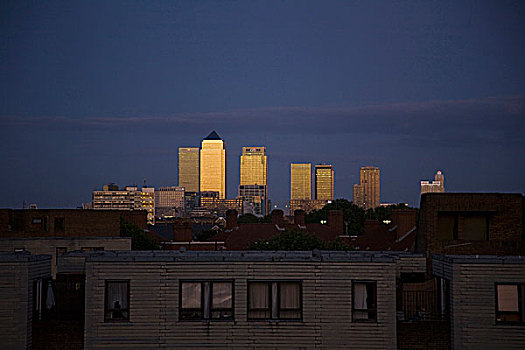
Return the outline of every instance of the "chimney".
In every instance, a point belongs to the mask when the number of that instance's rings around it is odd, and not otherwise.
[[[416,225],[416,209],[392,209],[390,215],[393,225],[397,225],[397,239],[401,238],[404,235]]]
[[[331,231],[338,234],[339,235],[343,235],[345,234],[344,229],[344,223],[343,212],[340,210],[329,210],[328,215],[328,225],[331,229]]]
[[[178,242],[189,242],[193,241],[193,229],[191,221],[187,219],[180,219],[170,225],[173,225],[173,241]],[[171,224],[166,224],[169,225]]]
[[[272,224],[276,225],[280,227],[284,227],[283,216],[283,211],[279,209],[274,209],[271,213],[271,220]]]
[[[305,226],[305,218],[306,214],[304,210],[299,209],[294,211],[294,224],[300,226]]]
[[[226,228],[229,229],[233,229],[237,227],[238,227],[238,214],[236,210],[232,209],[226,211]]]

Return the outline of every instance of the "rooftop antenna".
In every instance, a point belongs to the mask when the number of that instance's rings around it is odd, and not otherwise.
[[[27,201],[23,200],[22,207],[22,209],[25,209],[26,207],[26,202]]]
[[[143,187],[147,187],[146,182],[146,180],[148,179],[144,178],[143,183]]]

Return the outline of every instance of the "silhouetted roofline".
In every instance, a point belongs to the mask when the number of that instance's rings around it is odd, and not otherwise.
[[[213,131],[203,140],[222,140],[220,136],[214,131]]]

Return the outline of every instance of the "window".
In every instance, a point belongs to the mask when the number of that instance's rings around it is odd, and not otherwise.
[[[442,240],[467,240],[471,241],[478,240],[489,240],[489,213],[481,212],[439,212],[438,216],[437,239]]]
[[[496,284],[496,322],[509,322],[513,323],[520,322],[525,322],[525,302],[524,298],[525,292],[525,284]]]
[[[353,298],[352,305],[352,318],[354,322],[373,322],[377,321],[376,286],[376,281],[352,281],[352,294]]]
[[[65,219],[62,217],[56,217],[54,220],[54,232],[57,233],[64,233],[65,231]]]
[[[81,250],[84,251],[104,251],[104,247],[81,247]]]
[[[180,281],[180,305],[179,320],[233,320],[233,281]]]
[[[129,280],[116,280],[114,281],[106,281],[105,288],[105,321],[129,321]]]
[[[248,283],[248,319],[253,320],[270,319],[293,320],[300,320],[302,317],[302,293],[301,282],[295,281],[269,282],[263,281],[252,281]]]

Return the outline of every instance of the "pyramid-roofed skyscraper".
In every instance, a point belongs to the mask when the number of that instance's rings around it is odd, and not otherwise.
[[[226,153],[224,141],[220,137],[214,130],[201,142],[200,161],[200,191],[214,191],[219,192],[219,198],[226,198]]]

